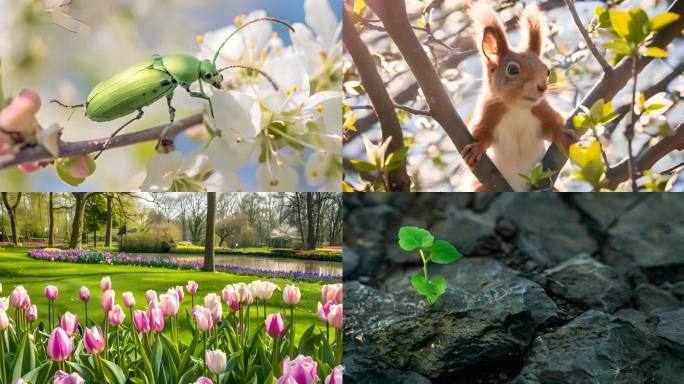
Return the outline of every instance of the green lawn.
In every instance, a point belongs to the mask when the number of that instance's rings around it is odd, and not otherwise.
[[[33,303],[38,306],[39,320],[47,321],[47,300],[43,293],[45,286],[51,284],[59,287],[59,296],[55,303],[57,313],[69,311],[78,315],[80,322],[85,319],[84,305],[79,299],[79,288],[84,285],[90,289],[91,299],[88,308],[89,320],[103,321],[104,315],[99,306],[101,294],[99,284],[102,276],[111,276],[112,288],[116,293],[116,302],[121,305],[127,314],[125,324],[130,325],[130,314],[124,306],[120,295],[125,291],[132,291],[136,298],[136,309],[146,307],[145,293],[149,288],[161,293],[173,286],[180,285],[185,286],[188,280],[195,280],[200,286],[195,298],[195,303],[202,303],[204,295],[213,292],[220,294],[225,285],[240,282],[248,283],[254,280],[267,280],[253,276],[240,276],[222,272],[215,273],[136,267],[66,263],[48,262],[31,259],[26,254],[27,248],[0,247],[0,282],[3,288],[3,296],[8,296],[16,285],[22,285],[27,289]],[[325,324],[317,319],[316,312],[318,302],[321,296],[321,285],[313,283],[297,282],[281,279],[267,279],[282,288],[288,284],[298,285],[303,296],[295,311],[297,337],[315,321],[324,330]],[[282,291],[276,291],[267,308],[267,313],[274,313],[282,308]],[[185,311],[191,309],[191,298],[187,293],[181,307],[181,327],[187,329],[186,325]],[[254,320],[255,311],[252,307],[252,327],[258,326]],[[224,314],[229,310],[224,303]],[[8,314],[13,315],[12,310]]]

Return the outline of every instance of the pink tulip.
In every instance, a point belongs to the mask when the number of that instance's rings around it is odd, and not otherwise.
[[[26,315],[26,319],[30,322],[36,321],[38,316],[38,312],[37,307],[36,305],[31,305],[28,310]]]
[[[110,312],[113,309],[115,297],[115,293],[112,289],[104,291],[104,292],[101,299],[101,306],[102,310],[106,312]]]
[[[211,312],[208,308],[197,306],[196,305],[192,312],[197,328],[202,332],[206,332],[210,330],[213,326],[213,320]]]
[[[342,304],[342,297],[343,291],[342,284],[332,284],[330,285],[324,285],[322,289],[322,303],[326,303],[331,300],[334,304]]]
[[[318,318],[322,321],[327,321],[328,315],[330,311],[330,306],[333,305],[332,301],[328,301],[325,305],[322,305],[319,301],[318,306],[318,311],[317,309]]]
[[[88,302],[90,299],[90,293],[88,288],[84,286],[80,288],[79,293],[80,300],[84,302]]]
[[[210,372],[216,375],[220,375],[222,373],[226,370],[227,362],[226,355],[223,351],[217,350],[205,350],[205,361]]]
[[[288,356],[286,356],[282,363],[282,375],[276,384],[312,384],[316,383],[320,380],[317,374],[317,363],[309,356],[298,355],[294,360],[290,360]]]
[[[290,285],[289,285],[284,288],[283,293],[283,299],[286,305],[295,305],[300,301],[301,297],[301,293],[298,287]]]
[[[12,292],[10,296],[10,304],[17,309],[26,307],[26,302],[30,302],[26,289],[20,285],[15,288]]]
[[[192,384],[213,384],[213,383],[209,378],[205,377],[200,377]]]
[[[60,327],[66,332],[69,337],[72,337],[78,330],[78,320],[77,315],[73,314],[69,312],[67,312],[62,315],[60,322]]]
[[[342,329],[343,323],[343,306],[340,304],[330,305],[330,312],[328,313],[327,320],[330,325],[331,326],[337,329]]]
[[[194,281],[191,280],[187,282],[186,288],[188,292],[189,293],[193,295],[197,292],[198,288],[198,284]]]
[[[4,330],[8,328],[9,326],[9,319],[5,310],[4,309],[0,309],[0,330]]]
[[[175,288],[176,294],[177,292],[178,301],[181,302],[184,298],[185,295],[184,290],[182,286],[176,286]]]
[[[85,384],[84,379],[80,377],[77,373],[68,374],[60,370],[55,374],[54,384]]]
[[[124,305],[128,308],[135,306],[135,298],[132,292],[124,292],[123,295],[123,299]]]
[[[111,280],[109,276],[106,276],[101,279],[100,286],[102,290],[102,292],[107,292],[105,291],[111,290],[112,286]]]
[[[220,297],[214,293],[210,293],[204,298],[205,307],[209,308],[212,315],[213,321],[215,323],[221,320],[222,316],[222,305]]]
[[[271,337],[275,338],[284,336],[286,330],[284,322],[282,317],[280,313],[272,314],[268,315],[265,321],[266,331]]]
[[[91,328],[86,328],[84,335],[84,345],[87,351],[92,354],[97,354],[103,351],[105,346],[104,343],[104,338],[102,330],[99,326],[96,325]]]
[[[158,301],[158,297],[156,291],[149,289],[146,293],[146,297],[148,304],[153,301]]]
[[[150,331],[150,327],[148,315],[145,311],[136,310],[133,314],[133,320],[136,330],[140,333],[146,333]]]
[[[44,291],[44,294],[48,300],[53,301],[57,299],[58,295],[58,289],[57,287],[52,285],[47,285]]]
[[[53,330],[49,338],[47,348],[47,353],[52,360],[57,362],[62,361],[68,358],[72,351],[73,347],[73,341],[66,332],[65,330],[60,327]]]
[[[161,309],[157,308],[149,308],[148,314],[150,325],[151,330],[161,332],[164,328],[164,315]]]
[[[110,325],[116,327],[120,326],[123,322],[126,316],[123,311],[119,304],[117,304],[113,306],[113,308],[109,313],[108,320]]]
[[[27,384],[23,379],[19,378],[20,379],[15,380],[12,384]]]
[[[343,382],[343,371],[344,369],[342,365],[337,365],[332,371],[325,379],[325,384],[342,384]]]
[[[9,298],[1,297],[0,297],[0,309],[5,310],[7,310],[9,307],[10,303]]]
[[[239,311],[240,307],[240,303],[237,292],[234,290],[233,286],[227,285],[222,291],[222,297],[228,306],[230,310],[235,311]]]
[[[178,313],[179,309],[179,303],[178,299],[176,295],[166,294],[162,294],[160,302],[160,308],[162,312],[165,317],[173,317]]]

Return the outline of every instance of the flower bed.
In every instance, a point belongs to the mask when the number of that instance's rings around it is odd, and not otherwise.
[[[203,261],[186,261],[169,257],[147,256],[132,256],[122,252],[113,252],[72,249],[65,250],[40,248],[26,251],[29,257],[49,261],[56,261],[89,264],[103,264],[180,269],[201,270],[203,266]],[[279,271],[259,269],[231,265],[215,264],[216,270],[227,271],[232,273],[263,276],[279,277],[297,279],[332,281],[341,281],[342,276],[300,272],[296,271]]]
[[[308,251],[299,249],[287,248],[258,248],[263,250],[256,251],[252,248],[241,249],[237,248],[227,248],[219,247],[215,249],[215,254],[242,254],[250,256],[259,256],[274,257],[291,258],[309,260],[326,261],[341,262],[343,257],[341,246],[337,249],[329,248],[318,248],[313,251]],[[172,248],[170,253],[175,254],[195,254],[204,252],[204,246],[189,246],[185,245]]]

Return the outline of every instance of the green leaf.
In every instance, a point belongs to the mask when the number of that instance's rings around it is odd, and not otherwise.
[[[595,120],[599,120],[603,115],[604,104],[604,100],[602,99],[598,99],[592,106],[590,110],[590,114],[594,121]]]
[[[442,277],[437,277],[430,281],[434,294],[438,297],[440,296],[445,292],[447,285],[447,284],[446,280]]]
[[[58,176],[66,183],[72,186],[77,186],[84,182],[86,178],[94,172],[96,168],[95,161],[88,155],[74,157],[60,158],[56,160],[56,167]]]
[[[603,44],[603,47],[611,51],[617,55],[629,55],[631,52],[631,48],[627,42],[623,40],[616,40]]]
[[[590,123],[589,125],[590,120],[587,115],[581,114],[579,114],[572,117],[573,125],[576,129],[580,129],[589,127]]]
[[[376,171],[378,170],[377,166],[369,162],[361,160],[350,160],[351,165],[357,170],[363,172],[369,172]]]
[[[107,377],[111,377],[115,381],[111,384],[126,384],[126,378],[122,369],[117,365],[109,360],[101,359],[102,362],[105,369],[108,373]]]
[[[680,15],[670,12],[664,12],[664,13],[657,15],[650,19],[650,31],[657,31],[665,27],[671,23],[679,19]]]
[[[614,30],[622,39],[627,40],[629,33],[630,14],[627,12],[612,9],[608,11],[611,23]]]
[[[400,148],[389,154],[385,160],[385,167],[389,170],[393,170],[388,168],[393,166],[400,165],[404,158],[405,158],[406,154],[410,147],[406,146],[402,146],[404,147]]]
[[[449,264],[454,262],[463,256],[451,243],[443,240],[436,240],[430,248],[430,260],[436,263],[441,264]]]
[[[437,277],[431,281],[427,280],[424,276],[419,273],[415,273],[411,278],[411,282],[417,292],[426,297],[429,304],[434,304],[436,301],[445,291],[447,284],[445,279],[441,277]]]
[[[421,249],[427,249],[432,245],[434,238],[427,229],[411,226],[400,227],[399,234],[399,244],[402,249],[406,251],[411,251]]]
[[[667,51],[657,47],[648,47],[645,52],[644,56],[659,58],[669,57]]]
[[[649,34],[649,19],[647,14],[643,9],[638,7],[630,8],[629,14],[630,14],[629,30],[630,30],[629,36],[629,40],[636,45],[641,44]]]
[[[569,156],[572,163],[580,167],[580,171],[574,175],[579,179],[587,182],[596,188],[601,185],[605,171],[605,165],[603,162],[600,143],[598,141],[594,141],[588,147],[583,147],[578,144],[571,144],[569,151]]]

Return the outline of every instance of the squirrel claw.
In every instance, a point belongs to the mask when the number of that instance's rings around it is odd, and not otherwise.
[[[463,159],[468,166],[471,170],[475,168],[479,162],[486,151],[486,148],[482,144],[478,142],[474,142],[465,146],[461,153]]]

